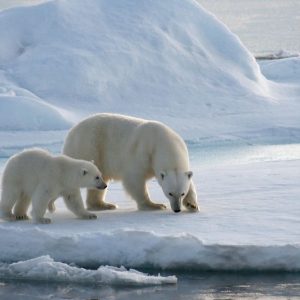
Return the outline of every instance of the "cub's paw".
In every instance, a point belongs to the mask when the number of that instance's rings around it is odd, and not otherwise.
[[[25,220],[29,220],[29,217],[25,214],[23,215],[17,215],[15,216],[15,220],[20,221]]]

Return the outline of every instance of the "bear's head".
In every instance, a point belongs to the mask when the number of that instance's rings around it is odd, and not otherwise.
[[[97,166],[90,162],[84,161],[86,162],[82,162],[80,173],[80,188],[97,189],[105,189],[107,186],[102,177],[102,175]]]
[[[172,210],[177,213],[181,211],[182,204],[182,200],[184,199],[187,194],[189,190],[193,173],[190,171],[185,172],[183,171],[166,171],[160,173],[158,181],[164,193],[169,200]]]

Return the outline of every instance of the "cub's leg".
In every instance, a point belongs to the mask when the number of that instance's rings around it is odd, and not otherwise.
[[[51,223],[51,219],[49,218],[44,218],[45,213],[49,202],[51,199],[49,194],[49,190],[48,192],[46,188],[38,187],[35,191],[32,196],[32,210],[31,214],[34,222],[37,223],[41,223],[46,224]]]
[[[12,187],[8,185],[4,185],[2,190],[0,206],[0,215],[3,219],[12,221],[16,220],[15,216],[12,212],[12,209],[16,202],[20,200],[21,198],[21,192],[16,189],[16,187]]]
[[[79,189],[75,189],[77,190],[73,190],[68,193],[66,193],[63,195],[64,201],[69,210],[73,212],[74,214],[80,218],[87,219],[96,219],[97,217],[96,215],[91,213],[86,210],[85,210]]]
[[[27,214],[27,213],[31,200],[30,198],[24,195],[22,195],[20,199],[16,202],[16,204],[14,208],[14,213],[16,220],[28,220],[29,218]]]

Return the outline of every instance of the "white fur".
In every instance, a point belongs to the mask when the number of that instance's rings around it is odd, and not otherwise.
[[[165,194],[170,201],[171,206],[174,211],[180,211],[182,203],[187,209],[198,212],[197,197],[194,185],[191,179],[192,172],[189,172],[189,161],[187,147],[179,135],[163,124],[155,121],[149,121],[126,116],[111,114],[97,114],[84,120],[71,129],[65,141],[63,153],[71,157],[88,160],[93,160],[103,174],[103,178],[106,183],[110,180],[122,180],[124,186],[128,193],[137,203],[138,209],[164,209],[165,205],[152,203],[147,192],[146,182],[149,178],[156,177]],[[104,202],[105,191],[88,191],[87,202],[88,209],[112,209],[116,206]]]
[[[43,217],[48,205],[50,210],[54,209],[53,203],[60,195],[64,197],[65,202],[68,208],[77,216],[83,218],[96,218],[96,216],[85,210],[82,201],[79,188],[99,188],[103,189],[107,186],[103,181],[101,173],[93,163],[81,160],[74,159],[63,155],[57,156],[53,156],[49,153],[40,149],[29,149],[13,156],[8,160],[3,174],[2,185],[2,191],[0,207],[0,211],[3,218],[14,220],[15,219],[28,219],[27,212],[29,206],[32,201],[32,217],[35,222],[49,223],[50,219]]]

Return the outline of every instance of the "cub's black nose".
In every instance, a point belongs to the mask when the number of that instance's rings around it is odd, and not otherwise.
[[[175,212],[176,213],[177,213],[181,211],[182,210],[178,209],[173,211]]]
[[[105,184],[102,185],[97,187],[97,189],[102,189],[100,190],[105,189],[107,188],[107,185]]]

